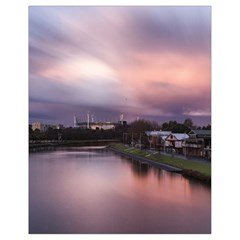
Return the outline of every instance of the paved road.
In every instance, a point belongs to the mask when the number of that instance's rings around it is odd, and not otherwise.
[[[171,156],[185,160],[190,160],[206,164],[209,164],[210,166],[211,162],[211,161],[206,159],[193,157],[186,157],[180,154],[174,153],[174,154],[163,152],[158,151],[154,150],[150,150],[144,149],[144,150],[149,152],[149,153],[153,154],[156,153],[154,154],[159,153],[161,155]],[[124,145],[127,147],[129,147],[129,145]]]
[[[185,160],[197,161],[198,162],[206,164],[211,164],[211,161],[206,159],[198,158],[190,157],[186,157],[182,155],[178,154],[174,153],[176,154],[171,154],[163,152],[154,151],[152,150],[148,150],[149,152],[154,153],[160,153],[160,155],[172,156],[178,158]]]

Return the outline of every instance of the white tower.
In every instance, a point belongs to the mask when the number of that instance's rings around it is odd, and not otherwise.
[[[123,124],[124,116],[122,112],[120,115],[120,123]]]
[[[87,127],[89,130],[90,126],[89,122],[90,120],[90,113],[88,111],[87,116]]]
[[[78,117],[74,116],[74,128],[78,127],[77,122],[77,118]]]

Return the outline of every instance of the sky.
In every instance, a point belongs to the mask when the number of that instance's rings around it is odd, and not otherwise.
[[[154,7],[145,6],[141,7],[43,7],[31,6],[29,10],[29,122],[37,121],[55,124],[60,123],[66,126],[73,126],[73,117],[77,116],[79,120],[86,121],[88,111],[92,115],[95,121],[118,121],[122,112],[128,122],[141,118],[161,123],[171,120],[181,122],[190,117],[197,126],[211,124],[211,7],[203,6],[182,7],[184,6]]]

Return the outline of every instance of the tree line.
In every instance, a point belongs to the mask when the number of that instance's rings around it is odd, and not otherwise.
[[[131,123],[129,129],[130,132],[136,132],[141,133],[139,132],[158,130],[166,131],[170,131],[174,133],[188,133],[192,130],[197,130],[195,129],[202,130],[211,130],[211,125],[209,124],[206,126],[202,126],[202,127],[195,125],[194,124],[192,119],[190,118],[186,118],[183,123],[178,123],[180,122],[174,121],[165,122],[162,124],[158,124],[157,122],[153,121],[148,121],[143,119],[137,120]]]
[[[164,122],[163,124],[159,124],[154,121],[150,121],[142,119],[137,120],[129,124],[123,125],[116,125],[115,129],[105,130],[96,130],[76,128],[71,127],[62,129],[54,129],[50,127],[45,131],[43,132],[37,129],[33,131],[31,125],[29,125],[29,140],[81,140],[90,139],[88,140],[95,139],[93,140],[102,139],[117,139],[124,140],[124,138],[134,138],[138,139],[142,136],[142,141],[146,141],[146,136],[144,136],[144,131],[153,131],[155,130],[170,131],[174,133],[189,133],[193,129],[198,129],[209,130],[211,129],[211,125],[201,127],[194,125],[192,119],[188,118],[182,123],[178,123],[180,122],[174,121]]]
[[[32,130],[31,125],[29,125],[29,140],[37,141],[48,140],[84,140],[88,139],[88,140],[109,139],[121,139],[122,135],[123,132],[126,131],[126,127],[118,126],[117,125],[115,129],[105,130],[94,130],[88,129],[74,128],[70,127],[62,129],[54,129],[50,127],[45,131],[41,131],[38,129]]]

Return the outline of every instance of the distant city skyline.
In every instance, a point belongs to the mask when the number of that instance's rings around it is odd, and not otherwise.
[[[204,6],[178,7],[72,7],[51,7],[29,7],[29,123],[36,121],[47,123],[59,123],[69,126],[73,126],[73,117],[77,116],[86,120],[88,110],[99,121],[117,121],[123,111],[126,121],[132,121],[138,118],[137,117],[162,123],[171,120],[182,122],[187,118],[192,118],[193,122],[199,126],[211,124],[211,7]]]

